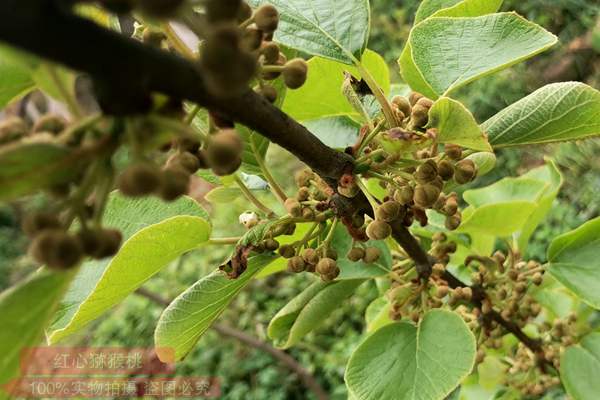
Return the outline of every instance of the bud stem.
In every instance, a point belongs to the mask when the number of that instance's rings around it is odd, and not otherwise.
[[[233,175],[235,182],[238,186],[246,198],[255,206],[267,216],[267,218],[273,218],[276,214],[270,209],[261,202],[257,197],[253,195],[251,191],[241,179],[237,173]]]
[[[399,123],[396,118],[392,110],[391,105],[385,95],[383,91],[369,71],[364,67],[360,61],[356,61],[355,64],[358,69],[361,76],[367,84],[373,93],[373,94],[382,107],[382,111],[389,126],[391,128],[399,126]]]
[[[254,140],[254,134],[250,134],[249,140],[251,145],[252,151],[259,166],[272,191],[276,198],[277,198],[283,205],[288,197],[271,174],[263,159],[261,154],[259,153],[258,149]]]

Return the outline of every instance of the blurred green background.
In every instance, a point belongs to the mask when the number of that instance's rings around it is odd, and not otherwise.
[[[546,83],[561,80],[580,80],[600,89],[600,4],[599,0],[506,0],[503,10],[513,10],[542,25],[560,37],[561,45],[534,60],[469,85],[458,94],[481,121]],[[545,262],[545,249],[552,238],[600,214],[600,141],[592,140],[586,142],[500,151],[496,170],[473,184],[479,186],[488,184],[505,176],[516,175],[542,163],[545,156],[555,159],[565,176],[565,186],[548,218],[537,231],[529,248],[529,257]],[[222,383],[223,399],[313,399],[299,378],[266,353],[211,331],[202,339],[193,352],[178,368],[178,373],[197,376],[219,376]],[[346,399],[347,395],[343,382],[344,367],[364,328],[364,310],[376,296],[376,288],[363,285],[358,292],[321,327],[306,337],[302,345],[290,350],[289,354],[311,372],[333,399]],[[254,283],[238,297],[219,321],[267,342],[266,328],[272,316],[292,298],[309,284],[307,275],[294,276],[283,273]],[[162,308],[143,297],[131,296],[127,301],[78,336],[70,340],[69,344],[101,346],[152,346],[153,331]],[[406,40],[419,0],[372,0],[373,20],[370,48],[382,54],[390,66],[394,81],[402,82],[395,62]],[[191,284],[217,267],[227,256],[231,249],[211,247],[210,251],[199,251],[188,254],[151,281],[146,287],[164,298],[173,298]],[[0,206],[0,288],[4,288],[17,281],[34,268],[24,254],[28,243],[18,230],[22,206],[18,204]],[[213,209],[209,203],[204,204],[212,213],[216,236],[231,236],[243,233],[243,228],[237,224],[238,215],[249,206],[240,198],[226,207]],[[272,146],[267,158],[281,183],[292,192],[291,175],[301,165],[285,152]],[[272,206],[278,207],[267,193],[258,195]]]

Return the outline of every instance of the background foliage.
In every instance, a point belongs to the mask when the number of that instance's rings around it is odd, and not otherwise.
[[[597,0],[511,0],[505,2],[503,9],[513,9],[559,36],[561,45],[533,61],[515,67],[479,81],[460,91],[459,98],[475,110],[478,121],[482,121],[541,85],[540,79],[549,79],[550,71],[569,50],[574,41],[600,31],[599,6]],[[473,183],[471,187],[484,186],[504,176],[513,176],[541,164],[546,156],[554,158],[565,176],[565,185],[549,215],[534,235],[527,256],[545,262],[547,245],[554,237],[600,215],[600,161],[597,156],[600,149],[600,141],[592,140],[584,143],[571,143],[515,150],[499,151],[497,167],[494,172]],[[299,399],[310,398],[298,378],[282,367],[268,355],[211,332],[203,337],[192,353],[178,368],[178,373],[189,375],[216,375],[222,378],[224,399]],[[314,374],[333,399],[345,399],[347,395],[343,380],[344,368],[364,329],[364,311],[377,294],[376,287],[366,284],[321,326],[288,352]],[[308,284],[306,275],[289,276],[280,273],[265,280],[256,280],[236,298],[220,320],[262,339],[266,339],[266,328],[273,315]],[[70,339],[67,344],[87,345],[152,346],[152,333],[162,309],[145,298],[131,296],[108,316],[92,324],[82,333]],[[372,5],[373,25],[369,47],[384,56],[392,71],[397,70],[395,62],[405,43],[419,0],[373,0]],[[19,230],[22,204],[0,207],[0,290],[21,279],[34,268],[27,259],[21,257],[28,243]],[[228,249],[219,247],[217,251],[202,251],[189,253],[150,281],[148,287],[165,298],[172,298],[206,274],[227,257]],[[243,234],[241,225],[232,230],[230,222],[247,208],[244,199],[237,199],[228,207],[212,208],[209,203],[204,203],[211,212],[216,236]],[[575,75],[560,78],[581,80],[600,88],[600,48],[590,54],[574,54]],[[288,154],[272,145],[268,156],[279,181],[292,185],[290,177],[299,164]],[[462,394],[470,399],[488,399],[490,392],[480,387]],[[274,209],[279,206],[258,190],[258,196]],[[392,79],[399,83],[399,74],[392,74]],[[201,198],[204,190],[200,189],[196,197]]]

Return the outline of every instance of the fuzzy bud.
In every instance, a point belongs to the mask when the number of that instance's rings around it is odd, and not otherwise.
[[[353,247],[348,253],[346,257],[351,261],[356,262],[362,260],[365,255],[365,250],[359,247]]]
[[[432,160],[428,160],[417,168],[417,170],[414,175],[414,176],[418,183],[425,184],[433,181],[437,178],[438,174],[438,168],[436,163]]]
[[[428,208],[434,205],[441,193],[441,189],[436,186],[432,184],[426,184],[424,185],[419,185],[415,188],[414,197],[413,199],[416,205],[424,208]]]
[[[445,181],[451,180],[454,175],[454,167],[451,162],[450,162],[446,160],[442,160],[437,164],[438,172],[439,176]]]
[[[288,88],[293,89],[297,89],[301,87],[306,82],[308,70],[308,65],[305,60],[300,58],[296,58],[288,62],[285,66],[282,73],[285,84]]]
[[[280,19],[278,10],[272,5],[268,4],[264,4],[257,9],[254,15],[254,20],[257,27],[266,33],[273,32],[277,29]]]
[[[455,177],[455,181],[459,184],[464,184],[469,182],[473,180],[476,176],[477,170],[475,165],[473,161],[469,159],[465,159],[460,161],[456,164]]]
[[[302,257],[298,256],[292,256],[288,261],[288,265],[287,263],[288,269],[289,271],[295,273],[300,273],[305,271],[306,269],[306,264]]]
[[[284,258],[289,259],[295,256],[295,250],[293,246],[289,245],[283,245],[279,247],[279,254]]]
[[[370,223],[367,227],[366,232],[368,237],[373,240],[383,240],[390,236],[392,232],[390,225],[386,221],[375,220]]]
[[[391,222],[401,217],[402,205],[395,201],[387,201],[381,205],[376,209],[375,214],[377,220],[381,220],[387,222]]]
[[[462,157],[462,149],[460,146],[452,144],[446,144],[444,147],[444,152],[449,159],[454,160],[460,160]]]

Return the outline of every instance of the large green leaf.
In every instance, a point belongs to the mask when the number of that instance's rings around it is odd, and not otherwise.
[[[40,189],[56,184],[66,182],[75,177],[79,172],[77,165],[82,162],[80,153],[63,146],[55,144],[38,142],[38,143],[15,144],[6,146],[0,150],[0,188],[0,200],[4,201],[32,193]]]
[[[347,64],[351,64],[360,59],[366,47],[369,33],[370,15],[369,0],[345,0],[341,1],[321,0],[250,0],[249,4],[256,6],[267,3],[274,4],[280,13],[281,19],[275,36],[275,40],[291,48],[310,54],[339,61]]]
[[[193,199],[185,197],[171,203],[165,203],[155,198],[129,199],[114,192],[107,205],[103,225],[121,229],[125,241],[117,255],[112,258],[101,260],[92,260],[85,263],[75,278],[62,303],[49,340],[54,343],[77,331],[123,300],[159,271],[182,254],[196,248],[208,240],[211,228],[207,220],[207,214]]]
[[[73,276],[73,272],[51,272],[42,270],[35,273],[25,281],[5,291],[0,294],[0,355],[0,397],[3,397],[1,387],[11,379],[18,376],[22,351],[29,347],[37,345],[42,338],[44,330],[50,321],[60,299]]]
[[[349,297],[364,280],[359,280],[332,281],[328,283],[320,282],[314,283],[289,302],[274,316],[269,325],[268,330],[269,337],[274,340],[276,346],[282,348],[289,348],[300,342],[306,335],[322,323],[332,312],[340,307],[343,301]]]
[[[584,224],[575,230],[555,238],[548,250],[548,271],[559,281],[584,301],[596,309],[600,309],[600,259],[598,255],[600,251],[600,217]]]
[[[578,345],[568,348],[561,357],[560,373],[562,382],[568,394],[575,400],[596,400],[600,391],[600,381],[597,374],[600,370],[600,333],[591,333],[584,338]]]
[[[319,57],[314,57],[308,61],[309,69],[307,82],[300,88],[296,90],[290,90],[283,105],[283,110],[299,121],[304,121],[334,116],[349,116],[356,120],[361,120],[361,115],[354,110],[342,92],[342,86],[345,71],[349,72],[356,78],[360,78],[360,73],[356,67]],[[383,58],[373,51],[367,50],[363,56],[362,63],[387,95],[390,91],[390,82],[389,69]]]
[[[525,253],[529,240],[536,229],[551,209],[552,205],[558,194],[563,183],[563,178],[560,172],[554,162],[549,161],[546,165],[532,170],[523,176],[525,178],[531,178],[546,183],[546,187],[543,194],[537,200],[537,207],[526,221],[521,230],[513,236],[521,253]]]
[[[366,332],[371,333],[381,328],[382,327],[394,322],[394,321],[389,318],[390,304],[385,297],[379,297],[371,302],[367,308],[365,312]]]
[[[441,400],[451,393],[470,372],[475,360],[476,346],[474,337],[462,319],[456,314],[448,311],[434,310],[426,314],[418,327],[406,322],[395,323],[382,327],[366,339],[355,351],[350,358],[345,375],[345,380],[350,392],[359,400]]]
[[[3,45],[0,48],[0,108],[4,107],[14,99],[29,92],[35,88],[35,83],[32,77],[31,69],[33,61],[32,57],[26,55]]]
[[[508,67],[546,50],[557,42],[556,37],[537,25],[524,19],[515,13],[498,13],[471,18],[431,17],[414,27],[399,61],[404,79],[413,89],[435,99],[484,76]]]
[[[75,98],[75,88],[76,74],[66,68],[46,62],[42,62],[33,72],[32,76],[38,88],[48,95],[57,100],[68,104],[69,100]]]
[[[490,141],[494,147],[500,147],[582,139],[600,135],[600,91],[579,82],[565,82],[547,85],[503,110],[484,123],[482,127],[489,136]]]
[[[429,112],[429,119],[428,128],[438,128],[437,142],[442,143],[450,143],[462,146],[471,149],[482,151],[493,151],[486,138],[471,112],[463,105],[457,101],[446,97],[442,97],[435,102]]]
[[[473,17],[496,12],[502,4],[503,0],[424,0],[420,5],[415,18],[415,25],[431,16],[442,17]]]
[[[342,149],[355,144],[359,135],[360,127],[357,123],[347,116],[335,116],[333,117],[328,117],[316,120],[306,121],[304,124],[307,129],[321,140],[326,145],[330,147]]]
[[[228,279],[224,272],[218,270],[203,278],[180,295],[165,309],[158,322],[155,334],[155,344],[158,355],[163,362],[173,362],[184,358],[210,326],[219,316],[233,299],[250,281],[262,268],[273,260],[275,256],[271,254],[264,254],[252,257],[248,261],[247,270],[237,279]]]
[[[528,239],[548,212],[562,182],[560,174],[552,162],[547,165],[536,169],[518,178],[506,178],[486,187],[464,192],[464,199],[470,206],[463,211],[463,222],[457,231],[468,233],[473,235],[484,234],[500,237],[508,237],[513,236],[521,250],[525,249]]]

